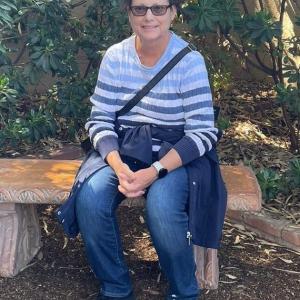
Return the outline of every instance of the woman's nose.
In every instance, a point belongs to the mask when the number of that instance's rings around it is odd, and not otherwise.
[[[152,19],[154,15],[153,14],[150,8],[148,8],[146,13],[145,16],[146,19]]]

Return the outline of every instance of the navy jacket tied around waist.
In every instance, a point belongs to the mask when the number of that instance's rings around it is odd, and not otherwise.
[[[192,236],[192,240],[194,244],[208,248],[219,248],[226,209],[227,199],[227,192],[221,174],[217,154],[214,148],[202,156],[186,165],[189,178],[189,230]],[[144,164],[149,166],[152,162],[152,137],[164,141],[158,154],[159,159],[164,156],[183,135],[182,131],[171,130],[154,127],[150,125],[143,125],[137,127],[118,131],[120,148],[120,154],[140,161]],[[79,232],[76,216],[76,196],[85,180],[95,172],[100,169],[107,166],[97,151],[90,150],[77,173],[74,184],[72,188],[68,199],[56,212],[58,218],[63,227],[66,234],[70,237],[75,237]]]

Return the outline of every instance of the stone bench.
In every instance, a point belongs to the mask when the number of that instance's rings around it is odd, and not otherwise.
[[[82,161],[78,160],[11,159],[0,159],[0,276],[5,277],[11,277],[15,275],[27,265],[37,253],[41,246],[41,235],[38,216],[36,210],[36,204],[61,204],[67,197],[73,182],[77,170]],[[251,170],[244,166],[240,165],[238,166],[221,166],[222,174],[228,190],[228,204],[227,209],[234,211],[259,211],[261,208],[261,192],[255,176]],[[121,204],[130,206],[143,205],[143,199],[127,199]]]

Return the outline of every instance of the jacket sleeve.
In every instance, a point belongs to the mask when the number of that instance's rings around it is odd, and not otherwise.
[[[100,154],[103,159],[105,159],[108,153],[114,150],[119,150],[118,140],[118,136],[114,129],[116,113],[118,109],[117,104],[119,85],[118,75],[114,74],[118,71],[118,61],[112,57],[110,49],[108,49],[102,60],[98,75],[97,83],[93,94],[90,98],[92,105],[91,113],[85,127],[88,132],[91,141],[94,147]]]
[[[207,72],[204,60],[200,53],[193,51],[189,57],[188,55],[189,60],[185,66],[186,70],[181,80],[180,86],[180,90],[183,101],[184,117],[185,121],[184,130],[185,134],[183,138],[176,143],[173,148],[178,152],[184,165],[199,157],[203,156],[206,152],[211,150],[218,140],[218,130],[214,125],[214,116],[212,98]]]

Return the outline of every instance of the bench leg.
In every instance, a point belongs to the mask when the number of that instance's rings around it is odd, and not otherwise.
[[[37,253],[41,246],[41,236],[39,222],[35,204],[33,204],[0,203],[0,276],[5,277],[10,277],[14,276],[28,264]]]

